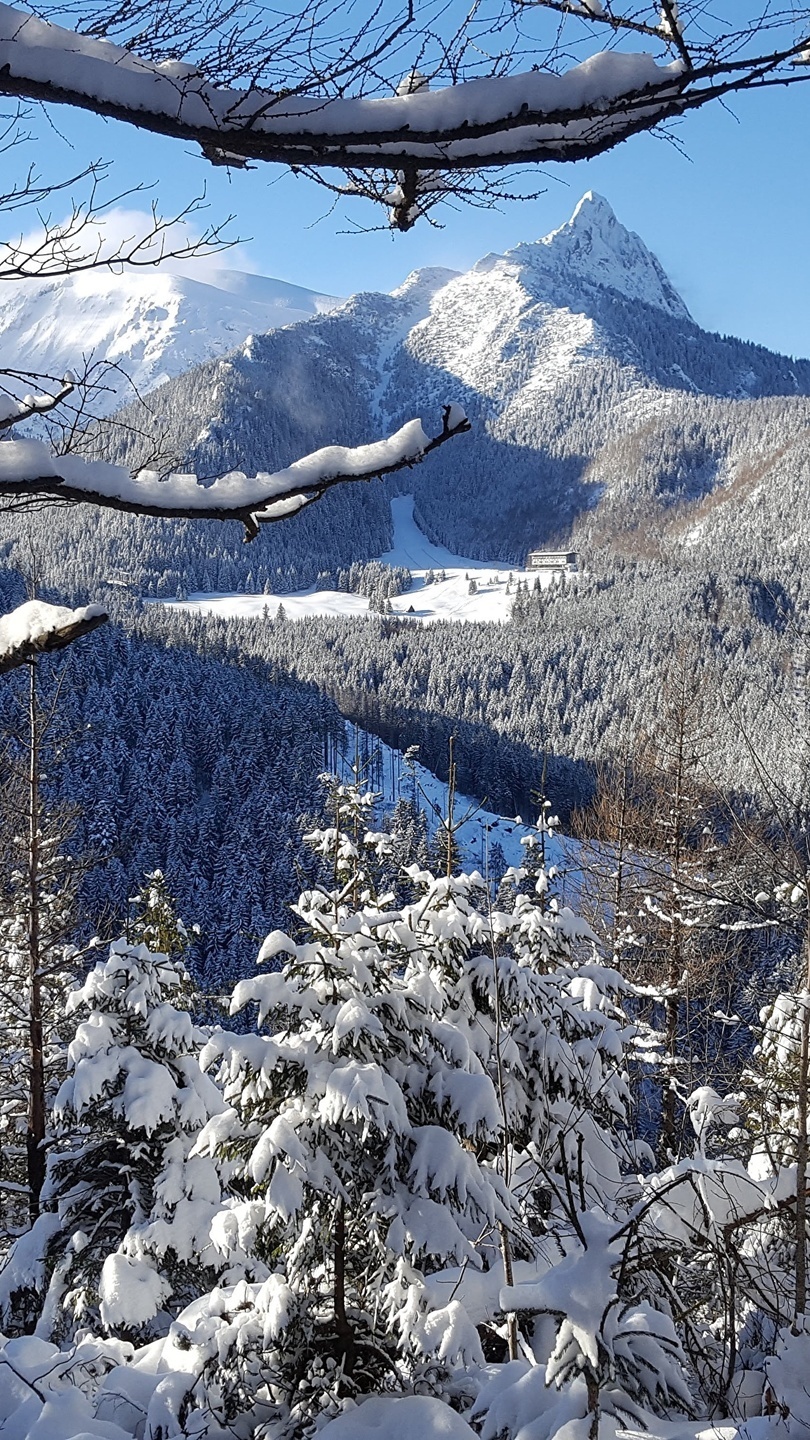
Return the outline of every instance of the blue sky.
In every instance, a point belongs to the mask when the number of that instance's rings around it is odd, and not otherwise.
[[[706,328],[737,334],[791,354],[810,355],[810,287],[807,262],[810,233],[810,188],[807,181],[810,84],[738,98],[731,111],[715,105],[689,116],[676,131],[685,154],[663,139],[640,135],[595,161],[550,167],[538,178],[546,191],[536,200],[509,203],[492,213],[468,208],[444,215],[445,229],[435,230],[424,222],[408,235],[340,233],[357,224],[379,225],[381,215],[358,202],[330,215],[328,195],[313,184],[266,166],[232,175],[207,165],[188,147],[64,109],[53,116],[72,153],[52,133],[41,149],[43,170],[51,174],[95,155],[115,161],[111,184],[117,191],[141,178],[156,181],[156,194],[164,210],[181,205],[206,184],[212,219],[235,213],[233,232],[246,242],[236,261],[265,274],[343,296],[359,289],[391,289],[412,269],[433,263],[463,270],[483,255],[543,235],[566,219],[584,190],[594,189],[607,196],[622,223],[637,231],[656,253],[697,320]]]

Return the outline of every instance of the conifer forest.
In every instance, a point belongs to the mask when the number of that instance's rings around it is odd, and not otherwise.
[[[756,226],[758,138],[771,137],[773,95],[806,133],[810,6],[738,0],[722,15],[703,0],[168,0],[47,0],[0,11],[0,1440],[810,1440],[810,361],[702,325],[646,240],[580,174],[621,153],[615,188],[640,195],[654,138],[694,156],[695,185],[724,190],[698,126],[733,111],[750,142],[751,182],[736,200]],[[224,171],[239,211],[261,187],[270,237],[286,245],[285,281],[252,269],[219,209]],[[565,222],[485,254],[496,214],[536,216],[550,178],[574,185]],[[213,176],[206,202],[178,200],[190,159]],[[385,244],[400,270],[393,289],[363,283]],[[300,239],[312,226],[292,193],[316,196],[322,239]],[[794,294],[806,286],[803,237],[794,237]],[[706,291],[737,252],[705,260]],[[295,267],[320,244],[312,290]],[[339,266],[354,243],[356,283],[344,287]],[[780,135],[768,162],[780,175],[789,141]],[[672,252],[701,268],[673,227]],[[410,247],[445,223],[433,250]],[[738,329],[756,330],[740,293]]]

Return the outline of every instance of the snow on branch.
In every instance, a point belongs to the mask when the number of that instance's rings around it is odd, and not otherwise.
[[[125,512],[171,518],[239,519],[246,527],[247,538],[254,538],[261,524],[284,519],[316,500],[333,485],[352,480],[372,480],[416,464],[448,440],[471,429],[460,406],[444,406],[441,433],[428,437],[419,420],[411,420],[387,439],[356,447],[328,446],[298,460],[281,471],[249,477],[239,471],[230,472],[205,485],[192,474],[174,474],[162,479],[156,471],[144,470],[134,475],[124,467],[73,455],[54,456],[43,442],[33,439],[6,440],[0,443],[0,497],[11,497],[19,504],[44,499],[91,503]]]
[[[62,649],[107,621],[108,616],[101,606],[95,605],[72,609],[32,599],[6,615],[0,616],[0,675],[32,660],[40,653]]]
[[[54,409],[72,393],[76,385],[72,377],[66,376],[62,384],[54,394],[25,395],[20,401],[0,388],[0,431],[8,429],[19,423],[47,413]]]
[[[256,86],[242,89],[214,84],[196,67],[177,61],[152,62],[124,48],[47,23],[7,5],[0,5],[0,92],[17,97],[73,105],[179,139],[199,143],[205,155],[226,164],[254,158],[301,167],[398,168],[410,162],[441,170],[474,169],[531,161],[573,160],[598,154],[632,134],[737,89],[790,79],[784,68],[801,50],[801,45],[764,55],[742,54],[690,67],[682,57],[662,65],[651,55],[611,50],[595,54],[559,75],[544,69],[471,79],[436,89],[423,87],[385,97],[359,97],[277,92]]]

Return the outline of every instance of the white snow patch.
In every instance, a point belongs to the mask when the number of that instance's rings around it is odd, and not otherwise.
[[[390,599],[392,614],[419,622],[442,620],[504,623],[508,619],[518,580],[533,586],[538,579],[543,588],[555,582],[555,575],[518,569],[501,562],[489,562],[463,558],[428,540],[415,521],[413,495],[393,498],[391,504],[394,533],[393,548],[379,557],[383,563],[410,569],[414,582],[406,593]],[[191,592],[187,601],[160,601],[170,607],[201,611],[226,618],[275,618],[280,604],[289,620],[319,616],[367,617],[375,614],[365,596],[340,591],[308,589],[290,594],[220,595]],[[471,581],[476,587],[470,594]]]
[[[105,1258],[99,1284],[100,1313],[103,1323],[110,1328],[142,1325],[151,1320],[171,1292],[170,1283],[146,1260],[118,1252]]]
[[[443,1401],[425,1396],[384,1397],[375,1395],[357,1406],[353,1405],[319,1432],[319,1440],[475,1440],[474,1433],[468,1424]]]
[[[149,267],[148,272],[127,270],[117,274],[94,270],[62,278],[5,281],[0,290],[0,338],[6,364],[24,370],[28,365],[40,373],[61,377],[68,367],[80,371],[84,360],[121,367],[120,372],[108,371],[103,376],[103,389],[93,391],[93,409],[105,413],[206,360],[224,356],[245,342],[251,334],[259,334],[327,312],[341,303],[339,299],[268,277],[232,270],[209,271],[205,281]]]

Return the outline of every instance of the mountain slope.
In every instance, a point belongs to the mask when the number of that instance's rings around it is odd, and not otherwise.
[[[666,505],[684,493],[704,495],[727,480],[728,438],[684,447],[674,468],[667,453],[653,475],[649,458],[667,445],[652,440],[714,407],[720,427],[733,428],[735,407],[747,405],[746,431],[755,450],[765,445],[775,398],[787,428],[804,425],[804,399],[810,392],[810,363],[775,355],[759,346],[701,331],[643,242],[621,226],[606,201],[589,193],[569,221],[552,235],[483,261],[461,276],[437,270],[418,272],[390,295],[361,294],[304,326],[258,338],[222,362],[168,386],[157,402],[173,446],[205,474],[227,467],[288,463],[298,452],[331,441],[356,444],[416,413],[434,418],[440,403],[457,399],[472,416],[474,435],[447,448],[404,484],[415,493],[417,517],[431,539],[464,554],[519,563],[529,547],[568,534],[577,517],[623,496],[622,504],[653,496]],[[357,512],[356,556],[363,556],[363,497],[346,500]],[[648,457],[635,473],[627,474],[627,448]],[[314,562],[325,568],[334,561],[328,550]]]
[[[0,289],[0,346],[6,366],[32,369],[57,376],[80,368],[83,358],[121,366],[120,378],[110,377],[112,390],[106,409],[128,398],[127,376],[138,391],[144,392],[214,356],[227,354],[254,332],[263,332],[326,312],[340,301],[269,277],[228,270],[213,273],[206,282],[150,268],[113,274],[95,270],[51,281],[4,281]]]

